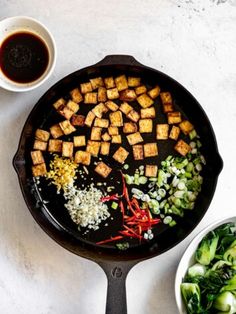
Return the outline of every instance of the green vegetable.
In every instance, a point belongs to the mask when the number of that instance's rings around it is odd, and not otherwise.
[[[129,243],[127,242],[123,242],[121,243],[117,243],[116,246],[118,249],[123,251],[128,249],[129,247]]]
[[[147,177],[143,176],[140,176],[138,180],[139,184],[146,184],[148,180]]]
[[[113,209],[117,209],[118,207],[118,203],[114,202],[112,202],[111,207]]]
[[[199,276],[201,277],[205,275],[206,271],[206,266],[199,263],[197,263],[195,264],[188,269],[188,274],[187,272],[188,277],[195,277]]]
[[[219,236],[213,231],[211,231],[208,235],[203,238],[196,252],[195,257],[197,261],[203,265],[209,265],[212,260],[214,259],[218,242],[219,238]]]
[[[236,245],[232,247],[229,247],[225,252],[223,256],[223,259],[226,261],[230,262],[235,265],[236,265]]]
[[[236,311],[236,299],[234,295],[230,292],[226,291],[218,295],[214,302],[213,307],[218,310],[222,312],[219,313],[223,313],[234,314]]]
[[[200,289],[198,285],[199,284],[191,283],[182,283],[181,286],[181,290],[183,298],[189,314],[195,314],[200,313],[201,309],[201,302]]]

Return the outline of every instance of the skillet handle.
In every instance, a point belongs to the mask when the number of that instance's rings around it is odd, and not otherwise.
[[[104,271],[107,277],[108,282],[107,291],[106,310],[106,314],[127,314],[126,290],[126,279],[127,275],[130,270],[137,262],[117,262],[119,263],[111,262],[108,263],[104,262],[98,262]]]
[[[143,66],[141,63],[136,60],[133,56],[129,55],[107,55],[106,57],[97,63],[96,62],[96,66],[99,65],[122,65]]]

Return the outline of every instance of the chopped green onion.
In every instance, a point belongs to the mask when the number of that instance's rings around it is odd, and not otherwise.
[[[126,170],[130,169],[129,168],[129,165],[127,164],[126,164],[122,167]]]
[[[118,203],[114,202],[112,202],[111,207],[113,209],[117,209],[118,207]]]

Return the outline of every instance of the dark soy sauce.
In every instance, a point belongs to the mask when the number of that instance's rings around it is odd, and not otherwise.
[[[49,54],[48,49],[45,43],[36,35],[32,33],[26,32],[18,32],[11,35],[5,39],[1,45],[0,50],[0,68],[4,75],[9,79],[18,83],[29,83],[34,81],[41,77],[47,68],[49,60]]]

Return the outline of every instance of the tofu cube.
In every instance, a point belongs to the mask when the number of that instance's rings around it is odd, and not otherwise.
[[[57,125],[52,125],[54,126],[50,127],[50,132],[52,136],[54,139],[58,138],[64,134],[62,130],[61,129],[60,125],[59,124],[55,124]]]
[[[134,160],[142,160],[144,159],[143,146],[144,145],[134,145],[132,146],[133,152]]]
[[[190,145],[188,145],[185,141],[181,140],[179,140],[175,146],[174,149],[175,147],[175,149],[180,155],[185,156],[191,151],[191,149]]]
[[[125,75],[121,75],[121,76],[115,78],[115,83],[118,90],[118,91],[122,91],[128,88],[128,84],[127,79]]]
[[[194,128],[194,126],[187,120],[182,121],[179,125],[179,126],[182,132],[186,135],[190,133]]]
[[[145,170],[145,176],[148,177],[157,177],[158,166],[156,165],[146,165]]]
[[[122,142],[121,135],[113,135],[112,138],[111,142],[115,144],[121,144]]]
[[[117,151],[113,154],[113,158],[118,162],[122,164],[124,163],[129,154],[129,152],[122,147],[119,147]]]
[[[129,101],[127,102],[131,101],[130,102],[135,100],[137,97],[137,96],[134,90],[128,89],[121,91],[120,94],[120,100],[125,101]]]
[[[108,128],[109,124],[109,120],[108,119],[96,118],[95,117],[94,125],[95,127]]]
[[[59,108],[57,112],[65,118],[65,119],[70,120],[70,119],[74,113],[72,110],[70,110],[67,106],[63,106]]]
[[[97,99],[98,97],[98,102],[106,102],[107,100],[107,95],[106,88],[104,87],[99,87],[98,90],[98,94]]]
[[[91,140],[94,141],[99,141],[101,140],[101,136],[102,128],[98,127],[93,127],[91,131]]]
[[[113,169],[108,166],[103,162],[99,162],[96,167],[95,169],[95,173],[96,172],[104,178],[108,177],[112,170]]]
[[[74,132],[75,131],[76,131],[75,127],[69,122],[71,121],[65,120],[59,123],[59,124],[62,130],[65,135],[68,135]]]
[[[105,87],[108,89],[115,88],[115,82],[113,78],[114,77],[106,77],[108,78],[104,78]]]
[[[96,116],[95,115],[92,111],[89,111],[85,119],[85,120],[84,124],[89,127],[91,127],[94,120]]]
[[[174,107],[173,104],[170,104],[166,103],[168,104],[163,104],[163,111],[164,113],[173,112],[174,111]]]
[[[141,108],[141,117],[142,119],[149,118],[155,118],[156,116],[155,108],[154,107],[150,107],[148,108]]]
[[[66,103],[66,101],[62,98],[58,99],[53,105],[53,106],[57,111],[62,105],[63,107]]]
[[[86,151],[90,153],[92,156],[97,157],[99,153],[100,145],[101,143],[96,141],[88,140],[87,147],[86,146]]]
[[[46,151],[47,147],[47,142],[46,142],[39,140],[36,139],[34,142],[33,149],[35,150]]]
[[[92,92],[93,88],[92,89],[92,84],[89,82],[85,83],[80,84],[80,89],[82,94],[86,94],[87,93]]]
[[[111,140],[111,136],[107,133],[109,132],[105,132],[102,136],[102,140],[106,142]]]
[[[133,133],[126,136],[128,141],[130,145],[133,145],[143,142],[143,139],[140,133],[138,132],[134,133]]]
[[[148,144],[144,144],[144,154],[145,158],[150,157],[154,157],[158,155],[158,151],[157,144],[155,143],[146,143]]]
[[[141,86],[135,88],[135,91],[136,95],[140,95],[146,93],[147,91],[147,89],[145,85],[141,85]]]
[[[51,152],[61,152],[62,150],[62,140],[55,139],[51,139],[49,140],[48,151]]]
[[[117,88],[111,88],[113,89],[108,89],[107,92],[107,98],[111,100],[118,99],[119,97],[119,93]]]
[[[119,130],[118,127],[114,126],[110,126],[108,129],[108,131],[109,135],[113,136],[114,135],[118,135],[119,134]]]
[[[138,128],[136,123],[132,122],[125,122],[123,128],[123,133],[127,133],[126,134],[130,133],[134,133],[138,131]]]
[[[35,133],[35,138],[42,141],[47,142],[50,136],[50,133],[47,131],[41,129],[37,129]]]
[[[110,143],[108,142],[101,142],[100,154],[103,155],[109,155],[110,147]]]
[[[167,116],[168,124],[177,124],[181,122],[182,121],[181,114],[180,112],[170,112],[166,114],[168,115]]]
[[[88,92],[90,93],[86,93],[84,97],[84,103],[87,104],[97,104],[97,93],[95,92]]]
[[[65,157],[69,157],[69,158],[73,157],[73,142],[63,142],[62,145],[62,156]]]
[[[99,103],[99,104],[95,106],[92,110],[92,112],[97,116],[95,117],[102,118],[102,115],[108,111],[108,108],[103,104],[105,103]]]
[[[138,95],[137,100],[141,107],[146,108],[150,107],[153,103],[153,101],[147,94],[143,94],[139,96]]]
[[[123,119],[121,111],[115,111],[117,112],[113,112],[109,114],[110,121],[112,126],[120,127],[123,126]]]
[[[74,136],[73,139],[74,147],[77,147],[86,146],[86,137],[83,135],[79,135],[81,136]]]
[[[90,165],[91,159],[91,154],[89,152],[85,151],[76,151],[74,161],[76,162],[74,163],[82,164],[88,166]]]
[[[177,126],[173,125],[170,132],[169,137],[170,139],[177,140],[179,136],[180,132],[180,128]]]
[[[161,97],[162,104],[172,104],[173,100],[172,102],[172,97],[170,93],[168,92],[161,92],[160,95],[160,99]]]
[[[153,129],[153,123],[152,119],[140,119],[139,122],[139,132],[142,133],[151,133]]]
[[[107,101],[105,104],[108,109],[114,112],[115,110],[116,112],[119,108],[119,107],[115,102],[111,101]]]
[[[80,127],[84,126],[85,122],[85,116],[81,115],[78,115],[74,114],[71,119],[71,124],[74,126],[80,126]]]
[[[140,85],[141,83],[141,78],[139,77],[128,77],[128,86],[131,87],[136,87]]]
[[[140,118],[140,116],[138,112],[134,110],[132,110],[127,114],[127,118],[134,122],[138,122],[138,121]]]
[[[46,168],[46,164],[44,163],[43,163],[36,165],[32,166],[32,172],[34,177],[36,177],[46,175],[47,171]]]
[[[102,77],[98,77],[96,78],[90,79],[90,82],[92,86],[93,91],[94,90],[100,87],[103,87],[104,85],[104,83]]]
[[[157,86],[152,89],[148,91],[148,95],[153,99],[157,98],[159,96],[160,92],[160,88],[161,87]]]
[[[35,165],[39,164],[44,163],[44,158],[42,152],[39,150],[35,151],[31,151],[31,156],[33,165]]]
[[[70,93],[72,100],[76,103],[81,103],[79,102],[83,101],[83,97],[81,93],[80,92],[79,88],[74,88],[76,89],[73,89]]]
[[[72,111],[74,113],[76,113],[79,109],[79,105],[75,102],[71,100],[69,100],[66,105],[66,107]]]
[[[120,108],[119,108],[121,112],[122,112],[126,115],[128,115],[130,111],[131,112],[133,109],[134,108],[127,103],[128,102],[123,102],[120,106]]]
[[[156,129],[156,139],[159,140],[167,140],[168,138],[169,129],[169,125],[167,124],[157,124]]]

